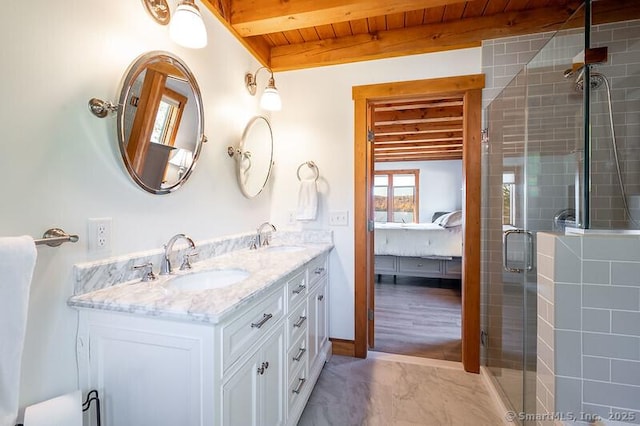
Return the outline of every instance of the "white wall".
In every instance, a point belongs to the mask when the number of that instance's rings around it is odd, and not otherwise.
[[[207,12],[205,19],[209,34],[209,48],[197,51],[182,48],[169,41],[167,27],[158,26],[146,13],[140,1],[117,1],[84,0],[63,2],[4,2],[0,20],[2,78],[0,84],[3,101],[0,105],[1,146],[0,167],[4,177],[0,207],[0,236],[27,235],[38,237],[49,227],[56,226],[80,235],[80,242],[55,248],[40,247],[30,298],[28,323],[22,370],[21,406],[27,405],[77,388],[75,352],[76,312],[65,305],[72,288],[72,265],[92,258],[87,249],[87,218],[112,217],[112,254],[116,255],[160,247],[175,233],[186,232],[196,240],[252,230],[270,217],[270,191],[253,200],[242,198],[235,181],[234,162],[226,155],[226,145],[236,144],[249,117],[255,113],[258,102],[244,89],[244,73],[257,69],[257,63],[217,20]],[[209,141],[203,148],[201,159],[189,182],[173,195],[154,196],[141,191],[124,172],[117,147],[114,118],[98,119],[89,113],[87,102],[92,96],[115,101],[123,72],[137,56],[149,50],[169,50],[184,59],[200,83],[204,103],[206,132]]]
[[[432,78],[481,73],[481,48],[461,50],[295,71],[276,74],[276,79],[283,101],[283,110],[273,116],[277,164],[274,173],[273,201],[271,217],[275,223],[287,223],[289,211],[295,209],[298,183],[295,175],[298,164],[311,159],[317,163],[321,174],[320,188],[322,192],[318,221],[295,226],[314,228],[328,227],[328,212],[335,210],[349,210],[349,227],[333,227],[335,247],[331,255],[330,335],[337,338],[354,339],[354,284],[353,189],[354,157],[353,153],[354,115],[352,96],[352,87],[357,85]]]
[[[461,209],[462,205],[462,160],[440,160],[435,161],[393,162],[383,162],[375,164],[375,170],[396,170],[419,169],[419,223],[430,222],[434,211],[451,211]]]

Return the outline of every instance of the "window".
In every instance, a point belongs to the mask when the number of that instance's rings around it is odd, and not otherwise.
[[[375,171],[373,192],[374,198],[374,221],[381,222],[415,223],[419,222],[418,209],[419,170],[391,170],[387,171]]]
[[[502,212],[503,210],[502,221],[503,225],[515,225],[516,206],[515,181],[515,172],[505,172],[503,175],[503,184],[502,189],[503,201]]]

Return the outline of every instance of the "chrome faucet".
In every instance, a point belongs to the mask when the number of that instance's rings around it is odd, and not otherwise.
[[[180,233],[173,236],[164,247],[164,254],[161,263],[160,271],[160,275],[166,275],[171,274],[172,268],[169,256],[175,242],[180,239],[184,239],[188,242],[190,249],[195,249],[195,244],[192,239],[188,236],[184,234]]]
[[[260,248],[258,247],[269,245],[269,237],[270,233],[266,233],[263,237],[263,231],[265,227],[271,227],[271,231],[277,231],[276,227],[272,224],[268,222],[264,222],[264,223],[260,225],[257,230],[256,236],[254,242],[250,248],[253,249]]]

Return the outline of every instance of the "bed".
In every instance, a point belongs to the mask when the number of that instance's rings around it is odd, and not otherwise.
[[[433,278],[448,278],[461,279],[462,239],[461,212],[452,212],[448,218],[437,220],[432,223],[407,224],[397,223],[376,223],[374,235],[375,275],[413,276]]]

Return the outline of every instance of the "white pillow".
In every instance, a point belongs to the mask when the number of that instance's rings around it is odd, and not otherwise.
[[[441,227],[448,228],[454,227],[462,225],[462,210],[457,210],[438,217],[434,223],[440,225]]]

